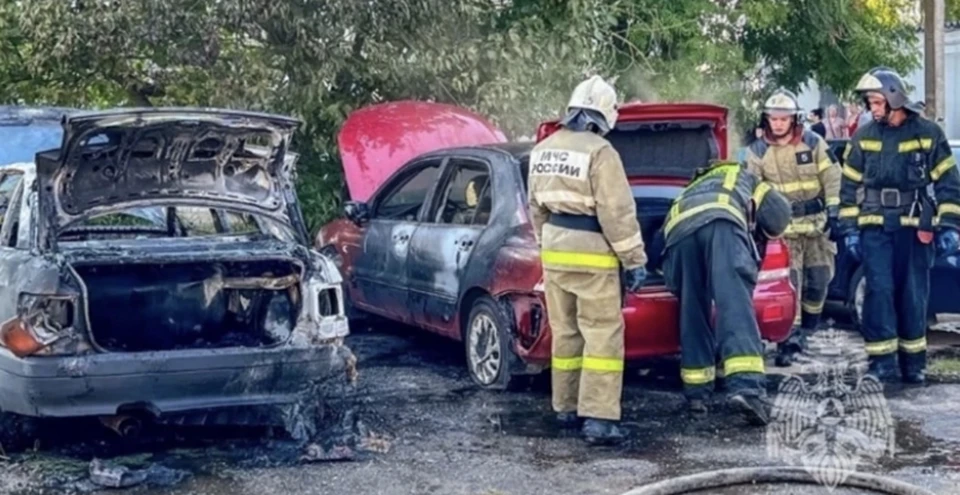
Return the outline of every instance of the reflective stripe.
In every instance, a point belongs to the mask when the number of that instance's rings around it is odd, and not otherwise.
[[[839,217],[844,218],[849,218],[856,217],[860,214],[860,209],[857,205],[856,206],[843,208],[839,210]]]
[[[563,358],[554,356],[551,360],[551,365],[553,369],[564,371],[576,371],[582,369],[583,359],[582,357]]]
[[[623,372],[624,368],[624,360],[621,358],[609,358],[591,357],[587,356],[583,358],[583,370],[589,371],[612,372]]]
[[[848,161],[849,157],[852,152],[853,146],[849,145],[845,146],[843,158],[843,162],[845,163]]]
[[[952,154],[937,164],[935,168],[931,172],[931,177],[934,181],[938,180],[953,167],[956,165],[956,159]]]
[[[591,253],[557,251],[545,250],[541,252],[541,261],[545,264],[550,264],[570,266],[577,266],[593,268],[607,268],[614,269],[619,268],[619,259],[614,255]]]
[[[946,213],[949,214],[960,215],[960,205],[955,204],[951,203],[941,203],[938,207],[937,212],[938,210],[938,215],[942,215]]]
[[[862,182],[863,178],[862,173],[858,171],[849,165],[844,165],[842,169],[843,175],[849,179],[855,182]]]
[[[623,252],[637,247],[642,244],[642,235],[639,231],[636,234],[626,239],[619,241],[611,243],[611,247],[618,252]]]
[[[865,349],[867,354],[873,356],[890,354],[897,351],[898,343],[898,339],[894,338],[888,340],[876,342],[869,342],[865,344]]]
[[[687,189],[691,188],[695,185],[710,177],[723,173],[724,174],[729,173],[728,168],[733,167],[738,171],[740,167],[739,164],[727,164],[725,165],[717,165],[712,168],[699,177],[694,180],[689,184],[688,183]]]
[[[706,367],[704,368],[681,368],[681,379],[684,384],[693,385],[701,385],[715,381],[716,371],[714,367]]]
[[[734,374],[751,372],[756,373],[765,373],[763,356],[738,356],[729,358],[724,361],[724,372],[727,377]]]
[[[808,313],[813,314],[821,314],[825,305],[825,300],[820,302],[816,303],[803,302],[801,306],[802,306],[802,310]]]
[[[736,184],[737,179],[739,174],[739,169],[735,168],[727,171],[722,187],[728,191],[732,191]]]
[[[839,197],[834,197],[826,199],[825,204],[827,206],[839,206],[840,202],[840,201]]]
[[[813,232],[819,229],[815,225],[806,221],[800,221],[796,223],[791,222],[787,227],[784,233],[787,234],[803,234]]]
[[[883,215],[865,215],[859,217],[857,222],[858,226],[871,225],[884,225]],[[900,216],[900,225],[908,227],[919,227],[919,218],[907,216]],[[934,226],[939,225],[940,221],[939,217],[934,217],[932,223]]]
[[[927,342],[925,337],[921,337],[921,338],[913,340],[901,340],[899,343],[899,348],[904,351],[908,353],[917,353],[925,351],[927,347]]]
[[[827,159],[824,159],[819,163],[818,168],[818,172],[822,173],[823,172],[827,170],[834,164],[831,160]]]
[[[900,142],[898,147],[900,152],[903,153],[920,150],[921,148],[926,151],[931,149],[933,144],[933,140],[929,138],[924,138],[922,139],[913,139]]]
[[[779,184],[774,184],[773,187],[779,191],[786,193],[790,193],[804,190],[817,191],[821,189],[820,180],[808,180],[806,181],[798,181]]]
[[[752,198],[755,204],[758,206],[762,203],[766,195],[771,189],[770,185],[764,182],[758,184],[753,193]]]
[[[743,212],[728,204],[730,197],[722,193],[716,202],[703,204],[695,207],[673,216],[677,212],[679,212],[679,204],[675,204],[671,211],[671,217],[665,228],[665,234],[667,234],[680,222],[690,217],[711,209],[722,209],[732,213],[745,227],[746,221]]]
[[[581,204],[590,207],[596,206],[596,202],[594,198],[589,196],[569,191],[542,191],[535,193],[535,197],[538,202],[542,204],[553,202],[560,202]]]
[[[865,151],[869,151],[878,152],[882,150],[882,142],[878,140],[868,140],[864,139],[859,142],[860,148]]]

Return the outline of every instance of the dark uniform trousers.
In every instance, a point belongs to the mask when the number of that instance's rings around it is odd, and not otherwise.
[[[924,244],[919,241],[916,229],[902,228],[892,231],[885,231],[881,226],[865,227],[861,233],[861,239],[866,288],[863,311],[862,333],[866,343],[866,351],[871,361],[871,369],[884,376],[895,376],[897,352],[902,375],[908,375],[923,372],[926,360],[926,347],[927,305],[930,287],[930,271],[935,258],[935,249],[932,243]]]
[[[724,367],[725,382],[730,393],[758,396],[765,396],[765,380],[762,343],[753,305],[753,293],[757,282],[758,268],[746,231],[731,221],[717,219],[701,227],[669,248],[665,254],[663,271],[669,290],[679,297],[682,356],[681,374],[687,397],[691,399],[704,399],[713,391],[716,373],[715,366],[718,350]],[[715,301],[716,309],[716,325],[711,324],[712,305]]]

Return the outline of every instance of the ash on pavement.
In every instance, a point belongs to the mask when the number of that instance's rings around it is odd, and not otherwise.
[[[348,343],[359,358],[357,387],[325,398],[320,438],[312,452],[337,456],[345,445],[353,455],[342,456],[350,462],[311,462],[303,445],[259,431],[228,429],[186,429],[166,427],[133,441],[105,440],[102,430],[46,446],[1,465],[0,494],[61,493],[84,478],[94,457],[134,469],[156,465],[190,472],[190,476],[173,487],[136,486],[131,493],[156,493],[228,495],[301,494],[438,494],[450,495],[621,494],[640,485],[672,477],[723,468],[780,464],[766,457],[765,429],[752,427],[718,409],[699,419],[686,414],[674,366],[629,375],[624,391],[623,412],[629,440],[620,447],[589,447],[573,432],[553,425],[548,378],[540,377],[525,391],[505,393],[478,390],[467,377],[461,344],[386,324],[376,330],[355,327]],[[937,384],[917,389],[891,389],[886,395],[896,421],[897,455],[861,470],[878,473],[922,486],[938,494],[960,494],[960,385]],[[815,486],[733,488],[719,493],[867,493],[841,489],[831,491]]]

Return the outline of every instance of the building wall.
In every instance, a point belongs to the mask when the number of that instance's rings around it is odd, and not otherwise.
[[[960,81],[960,35],[960,27],[950,27],[945,34],[945,45],[944,49],[945,65],[944,69],[945,81],[945,102],[944,127],[945,132],[950,139],[960,139]],[[811,81],[798,96],[802,107],[808,111],[813,108],[824,107],[832,103],[836,103],[837,99],[830,91],[819,88],[815,81]],[[925,99],[925,80],[922,56],[924,47],[923,32],[918,33],[921,66],[917,70],[905,76],[905,81],[914,88],[910,97],[915,101]]]

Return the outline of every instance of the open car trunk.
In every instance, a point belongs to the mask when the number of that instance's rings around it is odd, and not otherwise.
[[[288,340],[296,323],[301,303],[299,288],[300,269],[290,261],[268,261],[218,262],[203,261],[171,264],[76,264],[74,267],[87,289],[91,339],[104,349],[113,352],[161,351],[181,349],[272,346]]]

